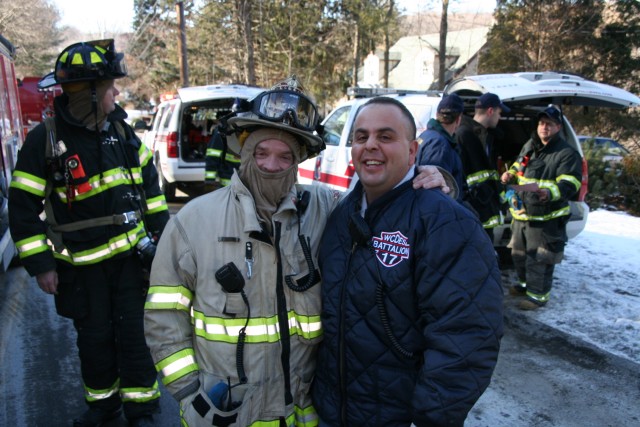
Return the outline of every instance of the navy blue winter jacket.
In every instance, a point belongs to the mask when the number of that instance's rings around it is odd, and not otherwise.
[[[363,190],[361,183],[334,210],[325,229],[320,251],[322,279],[324,341],[320,346],[317,371],[313,387],[314,405],[321,419],[331,426],[409,426],[412,422],[419,426],[462,426],[468,412],[487,387],[496,363],[503,326],[500,275],[493,247],[480,224],[473,214],[438,190],[413,190],[411,182],[406,182],[369,205],[364,220],[366,226],[354,227],[352,217],[358,215]]]
[[[418,137],[421,141],[416,163],[420,165],[432,165],[439,166],[451,173],[458,185],[459,190],[459,201],[466,193],[467,184],[462,162],[456,142],[450,134],[442,127],[441,123],[434,119],[430,119],[427,125],[427,129]]]

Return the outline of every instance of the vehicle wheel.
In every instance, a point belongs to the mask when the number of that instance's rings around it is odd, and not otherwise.
[[[159,159],[156,162],[156,167],[158,175],[159,181],[160,190],[164,193],[165,198],[167,202],[176,202],[176,183],[171,183],[166,180],[163,175],[160,164]]]

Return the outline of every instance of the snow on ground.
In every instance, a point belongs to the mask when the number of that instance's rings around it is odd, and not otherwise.
[[[624,213],[596,210],[589,214],[585,230],[569,242],[565,250],[565,260],[555,268],[551,299],[546,307],[531,313],[531,317],[543,323],[579,338],[597,347],[636,363],[640,362],[640,219]]]

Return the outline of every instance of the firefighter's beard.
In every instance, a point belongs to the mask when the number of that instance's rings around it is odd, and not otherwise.
[[[267,172],[260,169],[257,164],[253,155],[249,155],[241,161],[241,165],[239,169],[239,177],[252,194],[256,207],[259,218],[264,221],[269,233],[271,233],[271,219],[281,202],[290,192],[296,181],[298,168],[296,164],[280,172]]]

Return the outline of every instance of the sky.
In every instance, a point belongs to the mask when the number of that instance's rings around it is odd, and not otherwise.
[[[110,0],[106,2],[102,0],[53,0],[53,4],[59,9],[62,15],[62,24],[78,28],[81,32],[88,33],[111,32],[116,33],[130,31],[133,17],[133,0]],[[495,0],[451,0],[449,8],[450,13],[461,12],[491,12],[495,7]],[[413,13],[428,10],[440,10],[440,0],[399,0],[398,5],[409,13]]]
[[[496,1],[494,0],[450,0],[448,13],[465,12],[470,13],[491,12],[495,9]],[[399,8],[404,9],[409,13],[414,13],[428,10],[439,11],[441,10],[441,0],[400,0],[397,1]]]
[[[133,0],[53,0],[52,3],[57,7],[61,14],[61,21],[62,25],[72,26],[84,33],[93,33],[108,32],[117,33],[130,31],[133,18]]]

